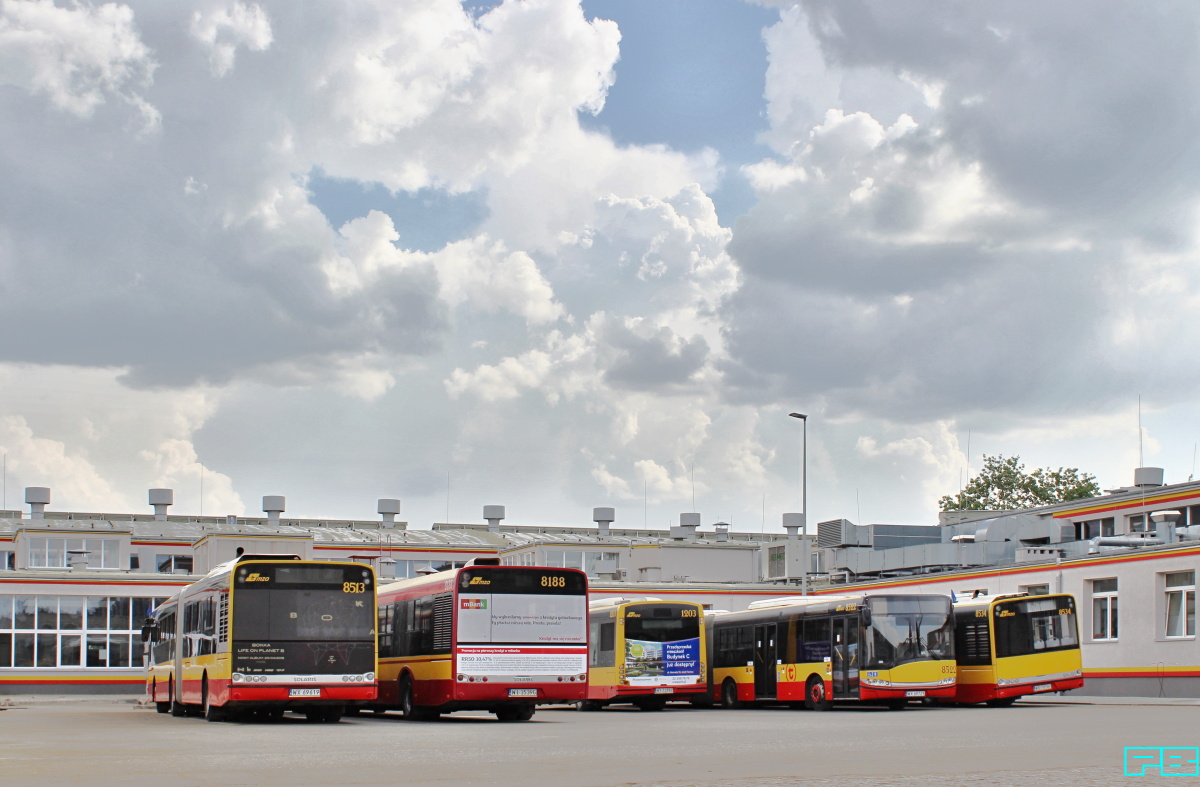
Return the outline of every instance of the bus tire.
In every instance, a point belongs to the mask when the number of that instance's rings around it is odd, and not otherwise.
[[[173,717],[184,717],[187,713],[187,708],[181,703],[175,700],[174,693],[174,681],[172,676],[170,684],[168,703],[170,712]]]
[[[156,712],[162,714],[169,713],[171,703],[157,700],[157,684],[156,679],[152,682],[151,693],[151,700],[155,703]]]
[[[438,714],[429,709],[415,704],[413,693],[413,684],[411,675],[405,674],[400,680],[398,692],[401,713],[406,720],[423,721],[435,719]]]
[[[218,706],[213,705],[211,696],[208,687],[208,682],[206,674],[202,681],[202,713],[206,721],[211,722],[215,722],[222,721],[224,717],[224,709]]]
[[[736,682],[731,678],[725,680],[721,687],[720,698],[720,706],[725,709],[733,709],[738,708],[740,704]]]
[[[903,710],[908,704],[908,700],[898,699],[892,699],[894,700],[889,700],[884,703],[885,707],[889,710],[897,711],[898,710]]]
[[[811,710],[818,711],[826,711],[830,709],[832,704],[826,694],[824,681],[817,676],[811,676],[806,685],[806,707]]]
[[[507,706],[495,711],[498,720],[502,722],[522,722],[530,720],[533,716],[535,712],[535,706],[531,703],[524,703],[519,705]]]
[[[996,708],[1011,707],[1016,701],[1017,697],[1010,697],[1006,698],[998,698],[985,701],[986,706]]]
[[[578,703],[577,708],[579,711],[588,712],[600,711],[604,706],[600,701],[584,699]]]

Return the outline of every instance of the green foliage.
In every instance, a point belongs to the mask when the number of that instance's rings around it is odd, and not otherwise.
[[[967,485],[963,491],[953,496],[943,496],[939,502],[940,510],[1008,510],[1032,507],[1097,496],[1101,491],[1093,475],[1079,472],[1078,468],[1040,468],[1028,473],[1018,457],[984,456],[983,468]]]

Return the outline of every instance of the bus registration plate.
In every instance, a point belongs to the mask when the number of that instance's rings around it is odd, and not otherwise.
[[[319,697],[322,691],[318,688],[293,688],[289,690],[289,697]]]
[[[923,690],[910,690],[905,692],[905,697],[922,697],[926,696],[926,692]]]
[[[511,688],[508,692],[508,697],[537,697],[537,688]]]
[[[654,691],[655,694],[670,694],[674,693],[674,689],[670,687],[656,687]]]
[[[1044,684],[1038,684],[1033,687],[1033,692],[1039,692],[1050,691],[1052,688],[1052,684],[1048,683]]]

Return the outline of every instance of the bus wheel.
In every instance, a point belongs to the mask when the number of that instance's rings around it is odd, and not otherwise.
[[[401,680],[398,693],[401,713],[406,720],[422,721],[434,719],[438,714],[426,708],[416,705],[414,701],[412,680],[411,676],[406,674]]]
[[[202,700],[203,716],[207,721],[212,722],[222,721],[224,716],[224,712],[222,708],[213,705],[211,696],[208,689],[207,675],[202,682]]]
[[[1007,698],[1000,698],[988,700],[984,703],[989,707],[1011,707],[1015,702],[1017,698],[1015,697],[1009,697]]]
[[[641,710],[644,711],[661,711],[666,708],[667,701],[665,698],[656,697],[637,700],[634,704]]]
[[[151,698],[155,704],[156,711],[161,714],[169,713],[170,707],[170,702],[157,701],[157,685],[156,680],[152,683],[151,694]]]
[[[498,720],[502,722],[508,722],[527,721],[531,719],[535,712],[535,706],[529,703],[518,705],[505,707],[495,711]]]
[[[599,711],[604,707],[601,702],[594,700],[585,700],[578,702],[577,709],[580,711],[588,712]]]
[[[832,704],[826,695],[824,682],[818,676],[812,676],[806,684],[806,705],[810,710],[821,711],[825,711],[829,710]]]
[[[174,697],[174,682],[173,675],[170,679],[170,686],[168,703],[171,715],[175,717],[184,717],[187,713],[187,708],[181,703],[176,701]]]
[[[721,688],[720,703],[721,707],[725,709],[733,709],[739,707],[740,703],[738,699],[738,695],[736,682],[731,679],[726,679]]]
[[[897,710],[903,710],[908,704],[907,700],[897,699],[892,700],[885,701],[885,707],[890,710],[896,711]]]

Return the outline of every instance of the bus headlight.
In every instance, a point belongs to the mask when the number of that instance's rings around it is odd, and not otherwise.
[[[236,683],[240,683],[245,680],[245,676],[240,673],[234,673],[232,676],[232,680]]]
[[[369,682],[373,682],[375,679],[375,672],[369,672],[364,675],[364,679]]]
[[[873,687],[891,687],[891,681],[873,677],[866,677],[860,676],[861,683]]]

